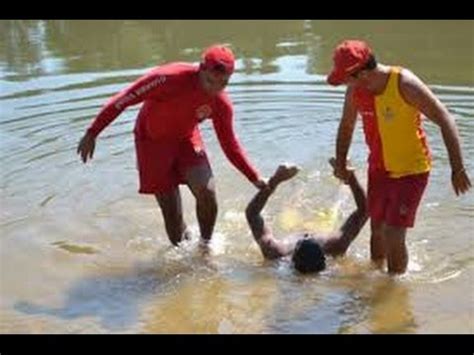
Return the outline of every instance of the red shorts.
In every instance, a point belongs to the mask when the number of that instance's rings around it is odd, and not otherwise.
[[[398,227],[413,227],[415,220],[417,210],[423,194],[428,182],[429,172],[415,175],[404,176],[399,178],[390,178],[385,172],[369,172],[368,177],[368,202],[369,214],[372,221]]]
[[[205,164],[210,167],[209,161],[203,145],[190,140],[178,141],[156,141],[145,138],[141,138],[136,135],[135,140],[137,163],[137,167],[139,171],[139,180],[140,182],[139,193],[148,194],[164,193],[169,192],[179,185],[185,183],[185,175],[188,169],[194,166]]]

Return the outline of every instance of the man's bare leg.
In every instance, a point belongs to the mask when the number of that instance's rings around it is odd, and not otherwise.
[[[161,209],[165,224],[166,231],[169,239],[173,245],[176,245],[184,239],[188,239],[189,237],[185,223],[183,218],[181,197],[180,194],[179,187],[178,187],[167,193],[161,193],[155,194],[156,199]]]

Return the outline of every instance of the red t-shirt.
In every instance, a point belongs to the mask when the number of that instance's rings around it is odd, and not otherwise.
[[[208,95],[201,87],[198,75],[199,67],[188,63],[172,63],[156,67],[111,98],[102,109],[88,130],[95,137],[122,112],[128,107],[143,102],[142,106],[138,115],[135,130],[136,137],[143,137],[154,140],[168,140],[172,141],[189,139],[195,144],[201,144],[201,139],[198,124],[207,118],[211,119],[220,144],[225,154],[232,164],[244,174],[252,183],[260,178],[259,174],[248,159],[233,129],[233,113],[232,104],[226,93],[222,92],[215,96]]]

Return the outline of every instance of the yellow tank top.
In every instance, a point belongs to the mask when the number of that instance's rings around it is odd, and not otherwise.
[[[431,168],[431,155],[422,125],[421,114],[416,108],[406,103],[399,91],[400,67],[392,67],[390,75],[384,92],[379,95],[358,95],[364,98],[365,103],[363,111],[358,107],[363,117],[364,129],[373,160],[379,160],[369,162],[384,169],[394,178],[428,172]],[[356,107],[358,102],[356,97]]]

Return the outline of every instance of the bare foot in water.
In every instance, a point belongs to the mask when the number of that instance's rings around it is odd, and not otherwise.
[[[273,175],[269,180],[273,188],[274,187],[275,187],[282,182],[288,180],[292,178],[299,172],[299,168],[295,165],[283,164],[278,167]]]

